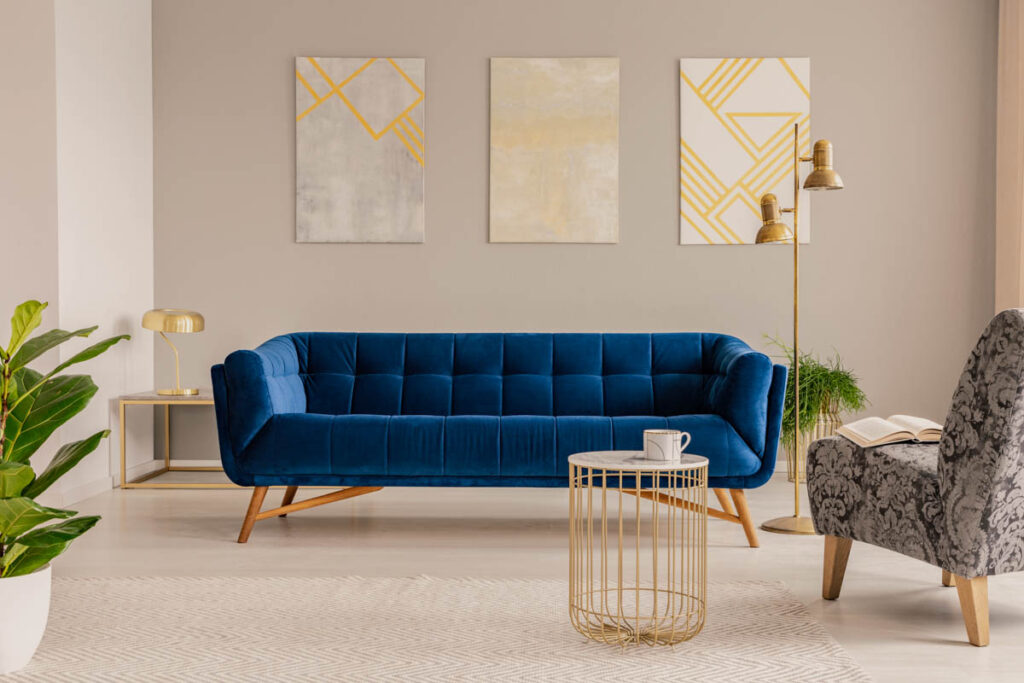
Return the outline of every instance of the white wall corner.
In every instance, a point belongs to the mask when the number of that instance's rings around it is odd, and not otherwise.
[[[65,444],[109,427],[112,436],[59,482],[63,505],[109,488],[119,470],[114,467],[119,449],[117,413],[109,408],[118,395],[151,389],[154,377],[152,340],[140,327],[141,314],[153,306],[153,166],[152,9],[150,0],[55,0],[57,139],[58,278],[61,328],[70,329],[96,325],[100,326],[87,342],[66,344],[61,350],[62,361],[85,345],[116,334],[129,334],[133,337],[74,370],[91,375],[100,389],[88,407],[60,430],[59,440]],[[132,417],[131,450],[139,456],[152,458],[152,412]]]

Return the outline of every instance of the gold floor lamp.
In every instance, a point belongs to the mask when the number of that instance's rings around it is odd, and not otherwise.
[[[158,389],[156,394],[168,396],[196,396],[199,392],[198,388],[182,388],[180,380],[180,363],[178,350],[165,333],[193,333],[203,331],[205,324],[203,316],[198,312],[181,309],[164,308],[147,311],[142,317],[142,328],[157,331],[174,352],[176,386],[171,389]]]
[[[762,196],[760,202],[763,224],[756,236],[756,244],[793,242],[793,337],[794,361],[793,365],[794,409],[794,514],[769,520],[763,523],[761,528],[769,532],[793,534],[814,534],[813,519],[801,516],[800,489],[800,432],[799,409],[799,265],[798,210],[800,186],[799,162],[813,162],[813,169],[803,182],[803,190],[839,190],[844,188],[842,180],[832,167],[833,152],[831,143],[827,140],[819,140],[815,142],[812,156],[801,157],[799,153],[799,123],[794,128],[793,167],[794,179],[792,208],[780,208],[776,196],[770,193]],[[793,230],[781,220],[781,213],[793,213]]]

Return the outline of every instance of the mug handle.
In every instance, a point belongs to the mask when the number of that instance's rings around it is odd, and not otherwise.
[[[691,440],[691,435],[686,432],[681,432],[681,441],[683,436],[685,439],[685,443],[682,443],[679,451],[681,456],[689,444]]]

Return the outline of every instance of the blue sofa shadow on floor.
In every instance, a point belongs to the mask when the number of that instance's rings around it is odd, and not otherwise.
[[[300,333],[277,336],[253,350],[237,350],[211,369],[221,457],[226,474],[236,485],[256,487],[238,541],[245,543],[256,521],[393,486],[490,486],[567,487],[569,454],[582,451],[641,450],[644,429],[669,428],[691,433],[689,451],[709,458],[709,483],[724,509],[708,509],[711,515],[742,524],[751,547],[757,545],[756,531],[747,509],[744,490],[764,485],[774,471],[783,407],[787,370],[733,336],[707,333],[615,334],[470,333],[466,334]],[[344,486],[348,488],[293,504],[298,486]],[[268,486],[287,486],[282,507],[261,512]]]

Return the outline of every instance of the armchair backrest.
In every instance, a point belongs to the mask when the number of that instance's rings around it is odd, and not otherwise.
[[[1024,309],[1010,309],[1000,313],[990,322],[968,359],[953,398],[939,447],[939,479],[948,552],[955,565],[975,567],[976,576],[1019,570],[1024,564]]]

